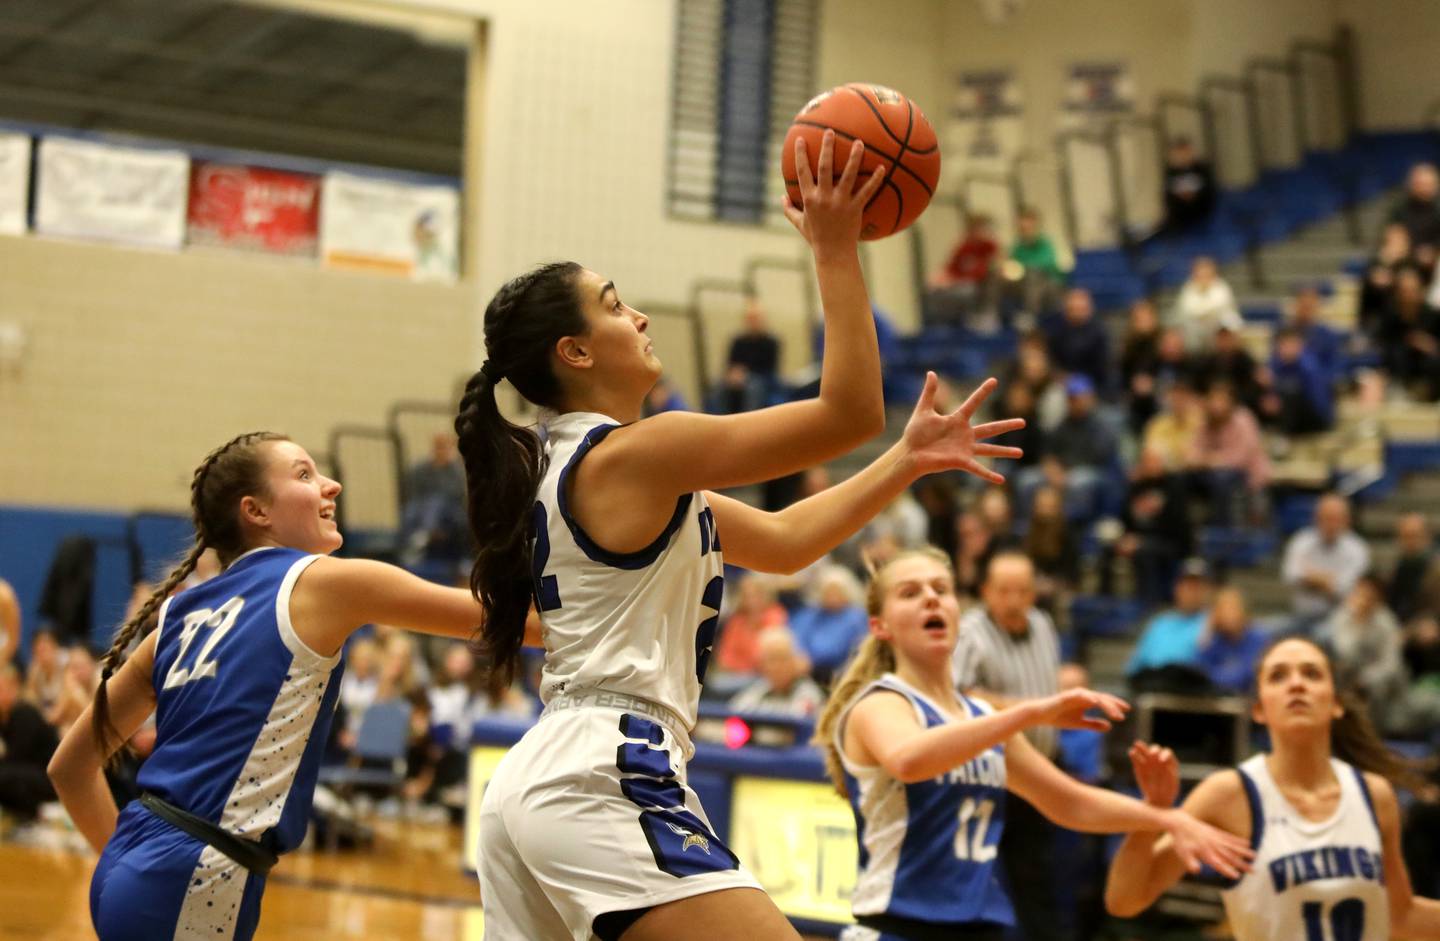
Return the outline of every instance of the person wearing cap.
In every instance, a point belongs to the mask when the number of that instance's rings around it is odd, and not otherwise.
[[[1197,665],[1201,638],[1207,623],[1209,598],[1212,585],[1209,567],[1203,558],[1193,557],[1182,562],[1175,590],[1173,607],[1157,614],[1148,622],[1126,667],[1126,675],[1133,681],[1144,672],[1172,666],[1193,667]]]
[[[1086,377],[1103,392],[1111,387],[1111,343],[1103,324],[1095,318],[1092,296],[1088,290],[1081,288],[1071,288],[1064,295],[1063,314],[1047,331],[1047,339],[1052,359],[1056,366],[1073,377]]]
[[[1214,259],[1201,255],[1193,261],[1190,278],[1183,285],[1176,300],[1174,322],[1185,334],[1187,348],[1194,352],[1203,352],[1212,349],[1216,332],[1223,320],[1231,316],[1238,319],[1239,313],[1232,288],[1220,277]]]
[[[1017,477],[1017,489],[1021,508],[1028,511],[1035,491],[1044,483],[1048,482],[1062,489],[1067,519],[1088,520],[1094,516],[1099,490],[1105,480],[1106,471],[1115,463],[1119,445],[1113,432],[1096,414],[1097,397],[1095,385],[1087,375],[1073,373],[1065,382],[1067,409],[1065,417],[1047,437],[1045,454],[1041,465],[1023,469]]]

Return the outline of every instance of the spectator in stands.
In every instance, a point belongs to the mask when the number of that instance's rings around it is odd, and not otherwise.
[[[1156,452],[1167,473],[1177,473],[1188,467],[1194,445],[1205,422],[1203,403],[1188,383],[1178,380],[1170,384],[1163,397],[1164,409],[1146,424],[1142,440],[1142,450]]]
[[[0,579],[0,666],[12,662],[21,637],[21,614],[17,596],[12,586],[5,579]]]
[[[1360,323],[1364,331],[1373,339],[1378,335],[1379,325],[1392,302],[1400,271],[1413,269],[1412,245],[1408,231],[1403,224],[1393,223],[1385,227],[1375,256],[1370,260],[1363,283],[1360,302]]]
[[[1227,526],[1236,524],[1239,504],[1244,503],[1246,516],[1253,520],[1261,515],[1264,492],[1270,481],[1272,469],[1254,414],[1237,402],[1230,386],[1222,382],[1211,387],[1205,397],[1205,420],[1193,441],[1187,459],[1195,489],[1209,502],[1211,522],[1216,525]]]
[[[1057,693],[1060,658],[1059,638],[1050,617],[1035,605],[1036,593],[1034,565],[1023,553],[1009,551],[996,554],[989,564],[983,588],[983,603],[970,609],[960,620],[954,660],[956,683],[962,691],[979,693],[999,708],[1018,699],[1042,698]],[[1006,798],[1006,821],[1000,849],[1008,874],[1019,923],[1026,937],[1053,937],[1059,923],[1053,865],[1054,827],[1030,804],[1012,793]],[[1052,760],[1059,755],[1058,732],[1050,726],[1035,726],[1023,732],[1035,747]]]
[[[47,775],[47,766],[58,744],[56,731],[33,704],[21,699],[19,674],[14,664],[0,664],[0,808],[25,821],[33,820],[41,804],[57,799]]]
[[[1016,529],[1014,507],[1008,494],[1003,488],[987,487],[980,494],[975,505],[981,521],[990,535],[990,555],[1005,549],[1019,548],[1020,544]]]
[[[1387,600],[1390,607],[1402,622],[1408,622],[1418,614],[1440,614],[1440,557],[1422,513],[1406,513],[1398,519],[1396,527],[1396,541],[1400,553],[1390,578]]]
[[[1289,315],[1288,325],[1301,333],[1307,352],[1315,361],[1329,381],[1334,381],[1340,377],[1343,369],[1344,336],[1323,321],[1323,303],[1319,289],[1310,285],[1301,288],[1296,294]]]
[[[1044,335],[1036,331],[1022,337],[1017,348],[1016,358],[1009,371],[1005,381],[1007,387],[1018,384],[1026,386],[1031,395],[1038,426],[1047,433],[1054,429],[1065,416],[1066,402],[1063,380],[1054,367]]]
[[[470,543],[465,515],[465,483],[463,466],[457,455],[455,436],[449,432],[439,432],[433,436],[429,458],[413,467],[406,476],[401,521],[402,558],[405,565],[416,566],[427,562],[455,568],[467,555]]]
[[[1253,686],[1258,665],[1268,642],[1266,635],[1252,626],[1243,594],[1238,588],[1226,587],[1216,593],[1198,655],[1197,663],[1217,691],[1237,695],[1247,695]]]
[[[1216,330],[1213,346],[1210,351],[1197,357],[1195,361],[1195,369],[1201,388],[1207,388],[1216,383],[1228,383],[1240,404],[1257,413],[1261,396],[1260,369],[1255,359],[1244,346],[1241,339],[1241,325],[1238,318],[1229,318]]]
[[[1326,431],[1333,427],[1335,418],[1331,375],[1321,368],[1308,351],[1304,334],[1295,326],[1286,326],[1276,333],[1274,352],[1268,368],[1262,375],[1261,415],[1266,422],[1285,435],[1300,436]]]
[[[1079,579],[1079,550],[1075,533],[1065,516],[1062,493],[1053,487],[1041,486],[1033,495],[1028,528],[1023,545],[1024,552],[1032,560],[1035,569],[1037,604],[1054,617],[1075,589]]]
[[[1191,558],[1182,563],[1175,589],[1173,607],[1155,615],[1147,624],[1126,667],[1126,674],[1133,688],[1139,691],[1194,691],[1201,637],[1209,618],[1209,602],[1212,585],[1209,567],[1203,559]]]
[[[1099,493],[1111,468],[1115,466],[1120,446],[1109,426],[1096,415],[1097,394],[1091,381],[1086,375],[1074,375],[1066,383],[1068,411],[1066,418],[1048,437],[1046,458],[1040,467],[1026,468],[1017,478],[1017,491],[1024,507],[1031,504],[1035,489],[1046,481],[1063,489],[1067,518],[1082,521],[1093,519],[1097,511]]]
[[[347,659],[347,668],[342,678],[338,704],[344,715],[344,728],[340,734],[341,746],[347,750],[353,747],[356,734],[365,711],[375,699],[378,685],[380,653],[378,645],[371,637],[358,637],[350,643]]]
[[[1421,690],[1434,697],[1440,697],[1440,614],[1427,613],[1416,617],[1407,624],[1403,654],[1408,672],[1413,681],[1412,695]]]
[[[1147,448],[1142,450],[1132,469],[1123,516],[1124,532],[1114,548],[1119,555],[1130,560],[1134,578],[1135,595],[1148,608],[1157,607],[1172,597],[1180,562],[1192,553],[1194,540],[1184,482],[1180,475],[1167,469],[1161,452]],[[1109,593],[1110,567],[1107,563],[1104,570],[1105,593]]]
[[[738,603],[735,610],[723,624],[719,641],[715,649],[715,663],[721,670],[738,674],[754,674],[758,666],[759,638],[766,629],[787,625],[788,617],[784,607],[779,604],[772,586],[764,577],[752,573],[741,577],[738,588]]]
[[[1405,229],[1413,246],[1412,253],[1417,263],[1427,268],[1435,263],[1437,250],[1440,246],[1440,198],[1440,178],[1434,165],[1429,163],[1418,163],[1411,168],[1407,181],[1407,193],[1392,209],[1387,223],[1402,225]]]
[[[757,298],[749,298],[744,314],[744,329],[732,340],[729,350],[721,398],[721,412],[729,414],[757,409],[766,405],[777,388],[781,351],[781,341],[768,327],[765,311]]]
[[[1110,341],[1102,323],[1095,318],[1092,298],[1089,291],[1083,288],[1072,288],[1065,293],[1062,317],[1056,320],[1048,330],[1047,339],[1052,360],[1058,368],[1070,376],[1085,376],[1101,391],[1109,390],[1111,381]]]
[[[1165,219],[1165,231],[1178,233],[1200,226],[1210,218],[1215,206],[1216,190],[1212,168],[1208,162],[1200,159],[1191,141],[1184,136],[1174,138],[1167,149],[1164,185]]]
[[[1350,505],[1340,494],[1328,493],[1317,502],[1313,525],[1302,529],[1293,535],[1285,548],[1281,575],[1292,591],[1292,610],[1295,616],[1297,629],[1308,631],[1326,618],[1351,591],[1358,580],[1370,567],[1370,553],[1366,542],[1351,529]]]
[[[1393,297],[1379,324],[1377,337],[1382,353],[1382,362],[1392,381],[1406,387],[1412,396],[1423,401],[1432,401],[1440,396],[1440,318],[1425,304],[1422,284],[1418,272],[1407,267],[1398,274]]]
[[[1019,382],[1009,384],[1005,389],[1002,412],[1007,417],[1021,418],[1026,422],[1025,427],[1011,434],[1007,441],[1024,452],[1019,459],[1003,461],[1003,467],[997,465],[997,471],[1008,476],[1016,469],[1035,465],[1041,460],[1046,448],[1046,433],[1037,414],[1034,394],[1028,385]]]
[[[788,628],[782,626],[768,629],[759,640],[758,653],[759,677],[729,700],[729,707],[740,712],[776,714],[809,719],[817,715],[824,702],[824,693],[816,682],[807,674],[809,666],[807,659],[796,647],[795,637]]]
[[[661,376],[656,382],[646,397],[643,408],[644,417],[671,411],[688,411],[689,407],[684,397],[676,387],[666,377]]]
[[[100,677],[95,658],[85,645],[74,645],[67,650],[62,680],[62,689],[58,700],[53,708],[44,715],[46,719],[62,736],[92,702]]]
[[[957,592],[965,597],[974,598],[979,597],[993,549],[994,536],[985,524],[977,510],[967,510],[960,513],[954,520],[957,547],[954,558]]]
[[[1394,717],[1402,716],[1407,683],[1403,654],[1404,637],[1399,622],[1384,603],[1384,587],[1375,575],[1365,574],[1356,579],[1343,604],[1337,607],[1319,627],[1317,638],[1333,655],[1337,681],[1360,692],[1371,707],[1372,717],[1382,729],[1389,730],[1394,726]]]
[[[25,699],[40,710],[42,715],[49,714],[58,703],[63,690],[65,658],[54,634],[46,628],[34,633],[31,642],[31,653],[26,668],[24,691]]]
[[[864,590],[856,576],[842,566],[827,566],[817,577],[814,589],[808,603],[792,613],[789,624],[795,641],[808,658],[817,679],[824,684],[843,664],[868,631],[868,616],[864,607]]]
[[[1052,240],[1042,231],[1039,211],[1032,207],[1023,207],[1016,218],[1016,239],[1010,250],[1009,258],[1024,268],[1018,283],[1021,307],[1033,319],[1053,309],[1065,278]]]
[[[1158,375],[1160,371],[1160,323],[1154,304],[1149,299],[1143,298],[1131,305],[1127,330],[1123,340],[1120,362],[1121,375],[1129,402],[1129,423],[1132,433],[1139,435],[1146,424],[1158,411],[1160,392],[1158,385]]]
[[[1238,325],[1241,318],[1232,288],[1219,274],[1215,261],[1206,255],[1193,260],[1190,278],[1183,284],[1176,301],[1174,323],[1180,329],[1191,352],[1206,352],[1213,349],[1216,331],[1225,323]]]
[[[943,269],[931,277],[925,305],[925,319],[928,326],[960,323],[966,316],[992,304],[993,289],[998,272],[996,264],[999,248],[992,229],[990,217],[973,212],[967,218],[962,238],[952,251]]]
[[[954,523],[960,507],[957,488],[954,481],[946,475],[930,475],[914,484],[914,496],[926,515],[926,534],[925,543],[939,549],[948,556],[953,557],[957,544],[957,537]]]

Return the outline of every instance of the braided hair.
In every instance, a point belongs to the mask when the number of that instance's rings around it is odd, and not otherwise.
[[[542,265],[505,283],[488,304],[483,324],[488,361],[468,380],[454,425],[467,480],[467,517],[477,553],[469,578],[470,590],[486,611],[478,646],[489,661],[491,685],[507,684],[513,678],[533,593],[531,531],[536,495],[546,467],[542,442],[532,428],[512,424],[499,413],[494,387],[505,378],[534,406],[558,408],[561,390],[551,363],[552,352],[560,338],[584,334],[587,329],[576,284],[582,266],[570,261]]]
[[[238,510],[240,498],[264,491],[265,464],[260,446],[266,442],[289,440],[286,436],[269,432],[251,432],[235,437],[210,453],[194,472],[191,485],[191,510],[195,533],[193,545],[181,561],[117,633],[110,647],[101,659],[101,681],[95,694],[92,716],[92,731],[104,756],[121,739],[110,718],[107,684],[123,663],[127,652],[138,634],[154,629],[158,608],[193,572],[205,549],[214,549],[222,566],[226,566],[246,550]]]

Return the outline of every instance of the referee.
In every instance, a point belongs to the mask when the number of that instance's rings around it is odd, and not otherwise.
[[[1000,707],[1013,700],[1048,697],[1057,693],[1060,652],[1056,630],[1049,616],[1036,607],[1035,569],[1028,556],[1008,550],[997,554],[990,561],[981,593],[982,604],[969,610],[961,619],[954,662],[957,685],[964,692],[975,693]],[[1027,941],[1068,941],[1057,902],[1054,866],[1055,828],[1034,807],[1013,793],[1007,794],[1005,827],[1001,836],[1000,851],[1019,925]],[[1056,759],[1059,733],[1050,726],[1034,726],[1023,733],[1047,758]]]

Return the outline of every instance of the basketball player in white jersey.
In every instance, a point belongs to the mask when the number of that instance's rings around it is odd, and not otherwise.
[[[1400,845],[1400,813],[1392,781],[1423,788],[1424,780],[1384,746],[1365,717],[1363,705],[1346,694],[1336,694],[1331,663],[1321,647],[1300,637],[1278,641],[1260,660],[1253,717],[1268,728],[1272,747],[1231,770],[1211,774],[1184,800],[1184,810],[1250,841],[1257,854],[1250,872],[1221,892],[1226,914],[1237,941],[1373,941],[1440,938],[1440,902],[1414,897]],[[1105,902],[1112,914],[1129,917],[1147,907],[1182,876],[1182,867],[1167,838],[1140,832],[1128,836],[1111,864]],[[1170,806],[1179,793],[1178,763],[1167,749],[1137,745],[1130,754],[1144,798],[1159,806]]]
[[[708,491],[772,479],[836,457],[878,433],[884,425],[879,354],[857,248],[863,208],[882,182],[880,172],[858,183],[862,145],[854,145],[842,173],[834,172],[834,137],[827,132],[812,179],[803,146],[797,146],[804,209],[786,204],[786,214],[812,248],[826,323],[819,397],[745,414],[718,416],[672,411],[640,421],[643,401],[660,374],[643,314],[625,305],[614,282],[570,262],[543,266],[504,285],[484,315],[487,361],[467,386],[456,425],[467,474],[468,512],[478,551],[470,583],[486,608],[485,643],[501,677],[512,667],[532,598],[544,628],[543,717],[505,757],[487,788],[481,810],[479,872],[488,938],[497,941],[797,938],[795,931],[712,830],[685,775],[701,685],[714,640],[723,589],[722,558],[757,571],[796,571],[846,539],[921,474],[958,468],[999,483],[976,459],[1020,453],[982,440],[1022,426],[1017,419],[970,428],[970,417],[995,385],[991,379],[952,416],[935,412],[933,375],[902,442],[856,476],[781,513],[769,514]],[[547,413],[545,441],[499,416],[493,386],[503,378]]]

